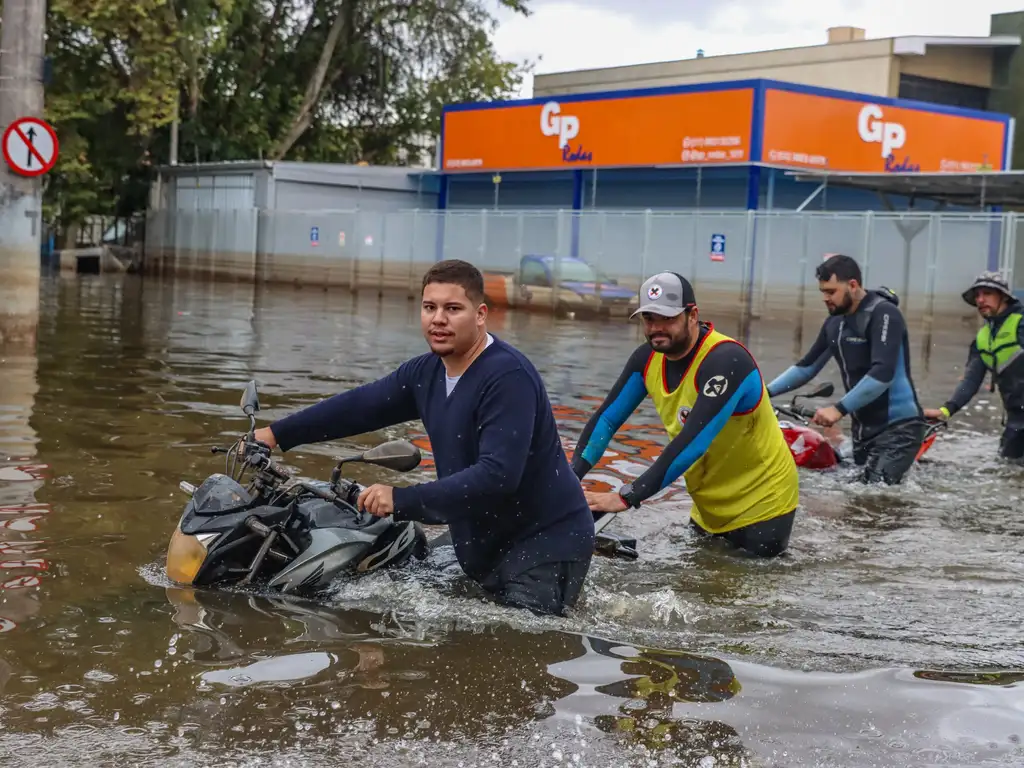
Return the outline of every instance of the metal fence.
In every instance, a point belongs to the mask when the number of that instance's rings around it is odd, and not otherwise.
[[[634,288],[648,275],[663,270],[678,271],[692,280],[701,299],[708,295],[759,313],[801,304],[817,288],[813,270],[826,254],[842,252],[859,260],[867,286],[886,285],[901,294],[901,306],[929,314],[950,301],[963,308],[959,295],[979,271],[996,267],[1010,277],[1024,273],[1024,246],[1018,246],[1019,214],[748,211],[506,211],[502,210],[398,211],[272,211],[236,209],[204,211],[151,210],[146,228],[146,269],[282,282],[415,289],[425,266],[444,258],[466,258],[486,272],[517,273],[524,255],[552,256],[565,266],[570,258],[587,262],[596,274]]]

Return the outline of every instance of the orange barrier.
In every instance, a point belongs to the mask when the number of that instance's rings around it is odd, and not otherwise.
[[[511,301],[510,292],[513,277],[500,274],[483,272],[484,288],[488,303],[492,306],[501,307],[509,307],[513,306]]]

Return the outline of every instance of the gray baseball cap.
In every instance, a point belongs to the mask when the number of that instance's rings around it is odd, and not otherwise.
[[[642,313],[648,312],[666,317],[675,317],[683,313],[686,309],[696,306],[696,299],[692,286],[684,277],[674,272],[661,272],[647,279],[639,289],[639,307],[631,314],[631,319]]]

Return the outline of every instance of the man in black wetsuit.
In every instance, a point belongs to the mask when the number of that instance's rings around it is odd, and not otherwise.
[[[964,300],[976,308],[985,322],[970,345],[967,362],[962,380],[951,398],[941,408],[924,410],[928,418],[946,420],[966,406],[979,390],[988,371],[992,374],[990,391],[998,386],[1005,412],[1004,430],[1000,442],[1000,457],[1017,461],[1024,458],[1024,321],[1024,307],[1011,291],[1007,281],[999,272],[983,272],[963,294]]]
[[[773,397],[801,387],[815,377],[833,356],[837,361],[847,394],[834,405],[818,409],[813,421],[828,428],[847,415],[851,415],[854,462],[864,468],[861,479],[866,482],[883,481],[888,484],[899,484],[913,464],[924,437],[926,426],[910,372],[908,332],[894,294],[886,289],[864,291],[859,265],[851,257],[837,253],[817,267],[816,274],[829,314],[808,354],[768,384],[768,392]]]
[[[691,522],[706,533],[721,537],[732,545],[757,556],[772,557],[786,550],[799,500],[798,476],[793,456],[784,439],[755,361],[742,345],[699,320],[694,292],[688,281],[677,273],[663,272],[648,279],[640,289],[640,305],[633,316],[641,316],[647,342],[633,352],[608,396],[586,425],[574,453],[572,466],[580,481],[600,459],[613,435],[649,394],[671,439],[663,454],[635,482],[610,493],[586,493],[593,512],[614,513],[638,506],[682,476],[692,500]]]

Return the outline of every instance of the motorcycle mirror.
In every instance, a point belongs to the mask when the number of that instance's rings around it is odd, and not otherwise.
[[[835,390],[833,382],[824,382],[805,396],[807,398],[824,398],[832,396]]]
[[[405,440],[396,440],[387,442],[370,449],[362,454],[349,460],[381,467],[401,472],[407,472],[413,470],[420,464],[421,458],[420,449],[410,442]]]
[[[260,410],[256,382],[250,379],[244,390],[240,401],[240,405],[246,416],[251,416]]]

